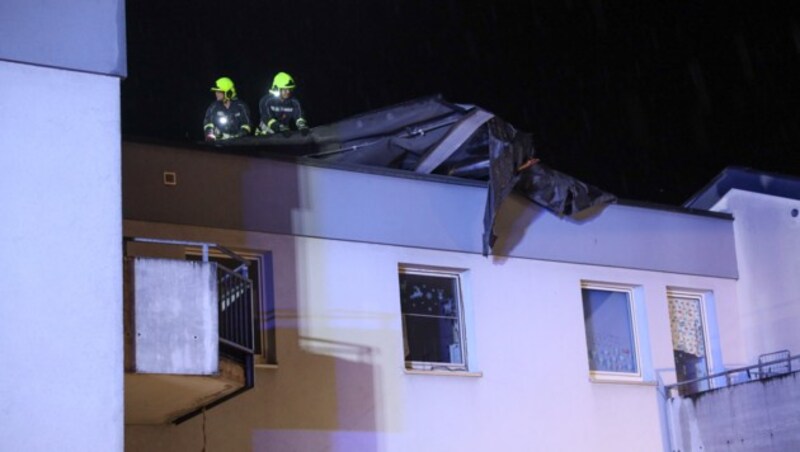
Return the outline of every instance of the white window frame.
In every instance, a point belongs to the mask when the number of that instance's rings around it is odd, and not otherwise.
[[[466,270],[461,269],[434,267],[418,265],[400,264],[398,268],[398,306],[401,318],[403,346],[405,351],[407,340],[407,335],[405,327],[405,314],[402,308],[402,301],[400,297],[400,278],[402,274],[409,274],[448,278],[454,279],[457,293],[458,323],[461,359],[461,363],[448,363],[405,360],[404,355],[405,369],[410,371],[437,372],[441,371],[450,372],[469,372],[470,364],[467,342],[468,334],[466,330],[468,322],[466,317],[463,282]]]
[[[716,336],[711,329],[711,324],[709,316],[709,304],[713,298],[713,293],[709,291],[686,289],[667,287],[666,293],[668,304],[670,298],[689,298],[698,300],[703,330],[703,335],[705,350],[706,365],[708,374],[714,374],[718,370],[716,367],[717,348],[713,346],[712,337]],[[670,338],[671,348],[674,352],[674,346],[671,329],[672,327],[670,319]]]
[[[641,298],[641,292],[637,286],[620,284],[582,281],[581,286],[581,304],[583,313],[585,308],[584,304],[583,289],[626,293],[630,315],[629,321],[633,343],[637,372],[620,372],[592,370],[590,361],[587,354],[586,360],[591,380],[602,382],[643,382],[648,374],[647,369],[649,362],[644,359],[643,344],[641,333],[641,320],[645,318],[643,311],[644,307]],[[584,332],[588,354],[589,346],[584,314]]]

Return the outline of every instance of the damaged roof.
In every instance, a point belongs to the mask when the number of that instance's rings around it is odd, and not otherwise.
[[[488,181],[488,194],[484,218],[483,255],[489,255],[496,238],[493,233],[495,217],[503,200],[513,191],[560,216],[577,216],[590,208],[616,202],[615,196],[549,167],[537,157],[531,134],[520,131],[490,112],[476,106],[450,103],[439,96],[431,96],[376,110],[330,124],[314,127],[307,136],[296,133],[286,136],[278,134],[261,137],[251,136],[209,144],[216,147],[231,148],[266,149],[272,152],[307,159],[404,170],[422,174],[432,174]]]

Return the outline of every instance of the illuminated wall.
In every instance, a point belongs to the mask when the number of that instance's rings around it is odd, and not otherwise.
[[[0,451],[121,451],[123,447],[122,326],[120,147],[120,76],[126,75],[124,4],[123,0],[34,1],[4,0],[0,5],[0,125],[0,310]]]
[[[658,384],[675,382],[667,289],[708,292],[714,370],[723,367],[729,349],[737,361],[738,320],[731,218],[615,205],[585,224],[557,218],[515,197],[505,206],[497,229],[511,254],[485,258],[479,253],[484,187],[354,172],[219,152],[124,143],[125,236],[214,242],[238,250],[272,255],[278,367],[257,369],[255,388],[178,426],[126,426],[126,450],[134,452],[201,450],[306,451],[525,450],[662,451],[667,436]],[[413,372],[405,368],[398,272],[399,264],[463,270],[469,372]],[[641,300],[635,313],[641,321],[638,336],[646,371],[639,381],[600,382],[590,378],[581,289],[584,281],[630,285]],[[177,186],[163,184],[162,171],[176,172]]]
[[[800,321],[800,279],[797,272],[800,265],[800,200],[734,189],[727,193],[713,209],[733,213],[736,219],[734,226],[735,241],[740,270],[739,293],[742,333],[748,362],[754,363],[759,355],[785,349],[795,354],[800,353],[800,337],[797,333],[797,326]]]

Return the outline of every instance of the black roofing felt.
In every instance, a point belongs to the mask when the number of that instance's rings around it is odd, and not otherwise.
[[[315,127],[306,137],[296,132],[288,136],[247,137],[212,144],[218,147],[242,149],[267,149],[271,152],[316,160],[396,169],[487,181],[489,189],[484,220],[483,252],[487,256],[494,242],[493,228],[496,214],[504,199],[513,191],[559,215],[576,216],[590,208],[616,202],[615,196],[551,168],[538,161],[531,135],[517,130],[501,119],[475,106],[450,103],[438,96],[431,96],[366,113],[331,124]]]

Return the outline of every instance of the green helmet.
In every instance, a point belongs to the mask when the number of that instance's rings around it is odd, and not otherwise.
[[[215,86],[211,88],[211,91],[224,93],[225,100],[230,100],[236,97],[236,92],[235,87],[233,82],[230,78],[226,77],[221,77],[215,81]]]
[[[272,87],[272,91],[283,89],[294,89],[296,85],[292,77],[287,73],[283,72],[279,72],[274,78]]]

